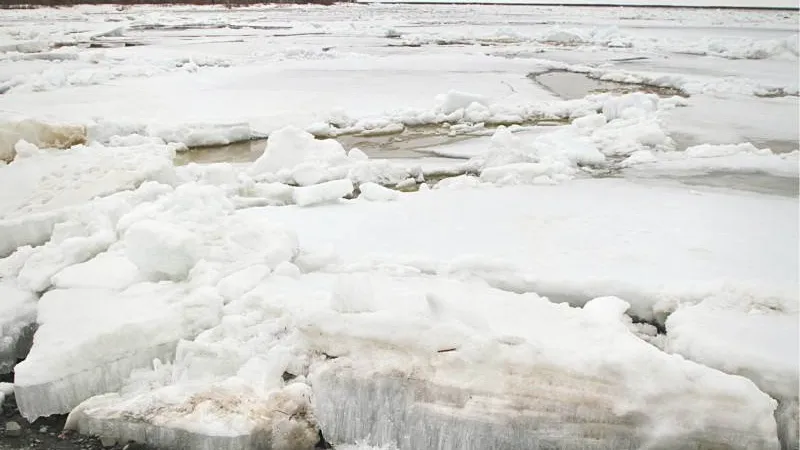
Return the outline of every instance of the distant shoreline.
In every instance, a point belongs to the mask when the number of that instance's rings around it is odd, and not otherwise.
[[[156,6],[183,6],[187,5],[206,6],[227,6],[232,8],[262,5],[324,5],[328,6],[338,4],[393,5],[499,6],[521,6],[570,7],[625,8],[726,10],[754,11],[793,12],[800,12],[800,5],[792,7],[788,6],[745,6],[727,5],[723,6],[703,5],[647,4],[593,3],[565,3],[556,1],[516,0],[505,2],[498,0],[483,1],[479,0],[468,0],[464,1],[452,0],[437,1],[433,0],[280,0],[272,1],[252,0],[107,0],[0,0],[0,9],[24,9],[44,7],[66,7],[84,5],[107,5],[124,7],[141,5]]]
[[[498,6],[546,6],[569,7],[595,7],[650,8],[655,9],[659,8],[670,9],[707,9],[770,11],[785,11],[796,12],[800,11],[800,5],[794,7],[780,6],[771,7],[769,6],[737,6],[729,5],[723,6],[701,5],[681,5],[659,4],[629,4],[607,3],[572,3],[550,2],[516,2],[488,1],[430,1],[424,0],[420,1],[386,0],[357,0],[356,3],[363,4],[388,4],[419,5],[475,5]]]

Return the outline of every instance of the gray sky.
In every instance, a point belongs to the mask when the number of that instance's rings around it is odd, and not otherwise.
[[[577,4],[603,4],[626,5],[661,5],[684,6],[711,6],[762,7],[798,8],[798,0],[383,0],[386,1],[399,1],[411,3],[416,1],[427,2],[458,3],[462,1],[467,3],[484,1],[488,3],[523,3],[527,4],[544,3]],[[380,0],[365,0],[368,1],[382,1]]]

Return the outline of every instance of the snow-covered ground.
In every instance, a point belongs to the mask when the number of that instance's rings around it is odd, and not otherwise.
[[[798,448],[798,388],[798,16],[796,12],[626,8],[351,4],[334,6],[188,7],[84,7],[4,11],[0,24],[0,372],[14,371],[13,396],[26,419],[69,412],[68,427],[87,433],[184,449],[312,449],[322,436],[339,449],[530,449],[543,444],[560,448]]]

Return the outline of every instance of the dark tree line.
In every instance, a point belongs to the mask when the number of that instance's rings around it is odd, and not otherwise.
[[[354,0],[275,0],[271,1],[261,0],[171,0],[167,1],[163,0],[0,0],[0,9],[25,8],[31,8],[43,6],[53,7],[92,4],[107,4],[124,6],[131,5],[222,5],[230,7],[265,4],[307,4],[330,5],[337,3],[350,2]]]

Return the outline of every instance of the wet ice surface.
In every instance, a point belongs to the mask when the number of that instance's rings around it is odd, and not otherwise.
[[[568,100],[573,99],[579,99],[594,93],[607,92],[616,92],[620,93],[633,92],[650,92],[665,96],[682,94],[679,90],[656,86],[633,83],[624,83],[612,81],[607,81],[590,78],[586,74],[564,71],[552,71],[531,76],[532,79],[560,97]],[[623,58],[623,62],[627,60]]]
[[[337,448],[425,449],[548,448],[776,448],[797,443],[798,177],[797,12],[666,9],[353,4],[333,6],[266,6],[238,9],[185,6],[8,11],[0,19],[0,160],[0,214],[0,371],[28,353],[15,380],[21,416],[71,413],[66,427],[165,448],[302,449],[319,444],[319,431]]]
[[[768,174],[755,172],[751,173],[742,173],[719,171],[713,171],[708,173],[665,176],[660,177],[666,181],[673,181],[690,186],[696,186],[739,190],[757,193],[795,198],[800,197],[800,187],[798,177],[780,177]]]

